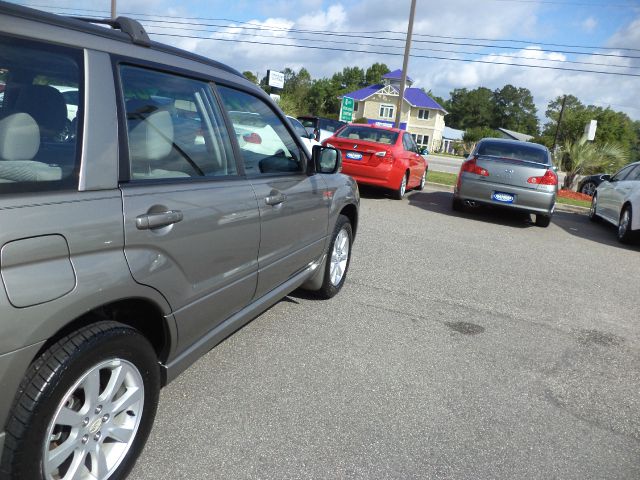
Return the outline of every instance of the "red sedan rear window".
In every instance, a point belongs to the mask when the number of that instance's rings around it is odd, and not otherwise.
[[[372,128],[364,126],[347,126],[335,135],[339,138],[346,138],[350,139],[374,142],[384,144],[392,145],[396,143],[398,137],[398,133],[393,131],[388,131],[381,129]]]

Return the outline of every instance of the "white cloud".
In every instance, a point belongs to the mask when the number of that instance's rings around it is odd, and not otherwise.
[[[598,24],[597,20],[593,17],[591,16],[582,21],[581,26],[583,30],[589,33],[593,32],[596,28]]]

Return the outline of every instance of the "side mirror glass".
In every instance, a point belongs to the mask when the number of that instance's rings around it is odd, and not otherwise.
[[[312,150],[312,163],[316,173],[332,174],[338,172],[341,166],[341,155],[340,151],[334,148],[315,145]]]

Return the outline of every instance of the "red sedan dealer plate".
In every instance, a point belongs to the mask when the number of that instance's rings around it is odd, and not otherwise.
[[[346,158],[353,160],[361,160],[362,158],[362,154],[358,152],[347,152],[346,154]]]

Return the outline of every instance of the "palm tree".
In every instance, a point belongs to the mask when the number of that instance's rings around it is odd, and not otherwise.
[[[612,143],[598,144],[592,143],[588,141],[585,134],[581,138],[573,142],[569,141],[565,142],[561,156],[561,167],[566,173],[564,181],[563,188],[570,189],[572,188],[577,176],[586,173],[591,173],[597,170],[615,170],[620,166],[628,161],[629,153],[623,149],[620,145]]]

